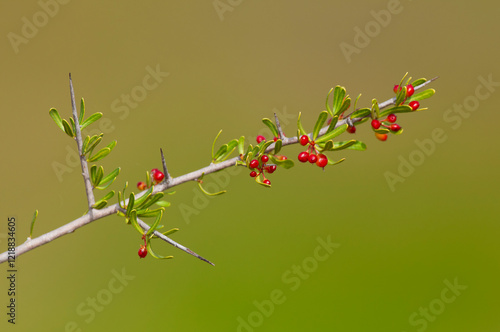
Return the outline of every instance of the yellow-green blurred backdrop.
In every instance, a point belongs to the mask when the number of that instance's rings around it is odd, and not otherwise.
[[[172,237],[216,263],[215,268],[163,243],[156,244],[159,253],[176,255],[174,260],[138,259],[140,235],[116,216],[103,219],[17,258],[17,318],[15,327],[7,323],[7,265],[0,265],[1,330],[28,331],[109,331],[113,330],[228,331],[500,331],[498,211],[498,115],[500,71],[497,37],[499,5],[493,1],[317,1],[313,2],[224,0],[200,2],[74,1],[32,0],[0,3],[1,31],[1,207],[0,252],[7,249],[7,217],[17,217],[17,242],[25,241],[34,209],[40,212],[34,235],[41,235],[82,215],[86,203],[80,171],[67,156],[74,143],[56,127],[47,112],[53,106],[66,118],[71,114],[67,73],[72,72],[77,100],[84,96],[88,113],[104,112],[104,142],[119,141],[114,151],[103,163],[107,172],[119,166],[123,169],[112,189],[121,190],[126,180],[133,186],[152,168],[160,166],[159,147],[164,149],[171,174],[176,177],[209,164],[212,138],[222,129],[221,141],[263,133],[261,118],[281,114],[285,133],[294,136],[296,115],[302,111],[305,126],[311,129],[330,87],[343,84],[352,96],[362,93],[360,106],[368,106],[374,97],[381,101],[393,97],[392,86],[407,72],[415,78],[441,76],[432,86],[438,93],[421,104],[430,110],[398,117],[405,134],[380,143],[366,124],[358,128],[357,136],[369,145],[366,152],[342,151],[330,155],[334,158],[348,157],[341,165],[322,170],[305,164],[271,175],[272,190],[256,185],[244,170],[235,175],[224,174],[207,180],[209,187],[229,190],[227,194],[206,200],[200,197],[194,182],[176,188],[165,217],[166,226],[182,229]],[[402,178],[391,187],[386,180],[387,171]],[[71,165],[59,179],[54,164]],[[294,160],[300,149],[292,146],[285,153]],[[441,134],[439,142],[429,143],[436,129]],[[413,169],[403,168],[404,161],[413,160]],[[179,207],[195,210],[188,218]],[[159,72],[156,80],[147,78],[151,71]],[[327,251],[320,243],[333,242]]]

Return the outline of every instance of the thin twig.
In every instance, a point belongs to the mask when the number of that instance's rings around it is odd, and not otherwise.
[[[119,207],[118,203],[100,210],[93,210],[92,216],[89,213],[58,228],[31,240],[27,241],[15,248],[15,255],[18,256],[35,248],[48,243],[62,236],[73,232],[77,229],[91,222],[117,213]],[[214,164],[212,163],[208,166],[203,168],[175,178],[170,178],[170,183],[162,182],[156,186],[153,194],[179,185],[183,183],[198,179],[203,174],[208,174],[216,172],[229,167],[237,165],[237,161],[241,160],[239,156]],[[282,146],[298,143],[299,138],[297,136],[288,138],[285,137]],[[393,98],[378,105],[381,109],[394,104]],[[8,252],[5,252],[0,255],[0,264],[8,260]],[[415,90],[420,89],[437,79],[436,77],[416,87]],[[342,119],[337,122],[336,127],[343,125],[347,120]],[[320,135],[325,134],[328,129],[328,125],[320,130]],[[144,195],[145,191],[143,193],[136,195],[136,199]],[[273,143],[266,151],[271,151],[274,145]],[[128,199],[124,202],[128,204]],[[353,121],[358,119],[352,119]]]
[[[165,182],[168,184],[170,181],[171,177],[169,173],[167,168],[166,163],[162,149],[160,148],[162,163],[164,173],[165,177]]]
[[[280,140],[284,140],[285,136],[282,130],[278,117],[276,113],[274,113],[275,121],[277,128]]]
[[[70,88],[70,92],[71,98],[73,119],[75,124],[76,138],[82,172],[82,174],[84,181],[88,205],[89,212],[93,211],[93,206],[95,203],[95,199],[93,193],[92,185],[90,179],[89,171],[87,162],[83,153],[83,145],[80,126],[79,121],[79,117],[77,112],[74,93],[71,75],[71,73],[69,74]]]

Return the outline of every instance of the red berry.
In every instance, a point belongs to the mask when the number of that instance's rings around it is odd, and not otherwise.
[[[298,155],[298,159],[299,161],[304,163],[308,161],[309,155],[310,154],[306,151],[303,152],[302,152]]]
[[[140,190],[145,190],[146,188],[146,183],[141,181],[137,183],[137,188]]]
[[[379,129],[381,125],[381,122],[379,120],[375,119],[374,118],[371,122],[371,126],[375,129]]]
[[[394,132],[398,132],[401,128],[398,124],[393,124],[390,126],[390,130]]]
[[[271,184],[270,180],[266,179],[262,182],[265,184],[270,185]]]
[[[415,90],[414,91],[414,87],[410,84],[409,83],[406,87],[407,90],[406,95],[408,97],[412,96],[413,95]]]
[[[283,160],[287,160],[287,157],[283,155],[284,156],[280,155],[276,155],[275,158],[282,161]]]
[[[419,108],[420,105],[418,101],[413,101],[409,103],[409,105],[413,111],[414,111]]]
[[[161,182],[164,178],[164,174],[160,171],[157,170],[154,174],[153,177],[156,182]]]
[[[156,168],[152,169],[150,173],[151,173],[151,174],[153,177],[155,173],[159,172],[160,171]]]
[[[303,146],[307,145],[309,142],[309,137],[306,135],[302,135],[300,138],[300,144]]]
[[[275,143],[279,138],[278,137],[274,137],[273,141],[274,140]]]
[[[250,174],[251,177],[256,177],[257,176],[257,172],[255,171],[251,171]]]
[[[260,135],[259,134],[256,138],[257,143],[261,143],[261,142],[266,140],[264,136]]]
[[[316,163],[317,159],[318,161],[318,156],[314,154],[310,154],[308,160],[309,162],[313,164]]]
[[[266,166],[265,169],[267,172],[271,174],[272,173],[277,169],[277,166],[275,165],[269,165],[271,166]]]
[[[394,114],[389,114],[387,118],[387,121],[392,122],[390,123],[394,123],[397,119],[397,116]]]
[[[348,132],[352,134],[354,134],[356,131],[356,127],[354,126],[350,127],[352,126],[348,126],[347,131]]]
[[[249,163],[250,168],[257,168],[259,165],[259,161],[255,159],[253,159],[250,163],[250,165]]]
[[[378,139],[382,141],[386,141],[387,140],[387,136],[389,135],[385,134],[375,133],[375,135],[377,138]]]
[[[317,159],[316,164],[318,167],[324,167],[328,164],[328,160],[327,156],[323,154],[319,154]]]
[[[261,157],[261,161],[264,163],[267,163],[265,162],[269,161],[269,157],[266,155],[262,155]]]
[[[141,246],[138,252],[139,257],[142,258],[146,257],[147,253],[147,251],[146,246],[142,245]]]
[[[398,93],[401,89],[399,85],[394,85],[393,91],[395,92],[393,93]]]

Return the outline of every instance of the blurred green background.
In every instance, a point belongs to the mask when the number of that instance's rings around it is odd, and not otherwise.
[[[373,97],[381,101],[393,97],[392,87],[407,72],[415,78],[441,76],[432,86],[438,93],[421,104],[430,110],[398,117],[405,134],[379,142],[366,124],[358,128],[357,137],[369,145],[366,152],[342,151],[330,155],[348,160],[324,171],[306,164],[272,174],[272,190],[254,184],[245,170],[206,180],[212,188],[228,189],[227,194],[206,200],[200,199],[194,182],[177,187],[164,220],[167,226],[182,229],[172,237],[217,264],[214,268],[164,243],[157,243],[157,252],[176,255],[174,260],[138,259],[140,235],[116,216],[103,219],[17,258],[17,325],[7,324],[7,265],[1,265],[1,329],[48,331],[170,330],[176,331],[500,331],[498,215],[494,208],[498,202],[498,124],[499,83],[480,88],[480,78],[500,83],[498,2],[490,1],[471,2],[393,1],[309,2],[224,0],[213,2],[66,1],[1,2],[1,92],[2,213],[1,252],[6,251],[7,216],[17,216],[17,239],[21,243],[28,235],[33,210],[40,212],[34,235],[46,233],[82,215],[86,202],[79,167],[72,167],[58,179],[53,164],[67,164],[68,148],[74,149],[73,142],[56,127],[47,112],[55,106],[66,119],[70,113],[68,73],[72,73],[77,99],[85,97],[88,114],[101,111],[106,119],[104,143],[116,139],[119,145],[103,163],[107,172],[120,165],[123,170],[112,189],[121,190],[126,180],[135,185],[149,169],[160,166],[159,147],[164,149],[170,172],[176,177],[209,164],[211,142],[221,128],[223,141],[244,135],[251,138],[264,131],[260,119],[280,112],[285,133],[294,136],[296,115],[302,111],[305,127],[311,128],[330,88],[340,83],[353,97],[362,92],[360,106],[368,106]],[[436,127],[441,129],[445,138],[426,156],[415,142],[429,142]],[[398,174],[402,159],[418,164],[390,188],[385,173]],[[142,83],[151,69],[162,73],[156,81]],[[182,205],[197,210],[189,218],[181,213]],[[295,160],[300,148],[289,147],[285,153]],[[348,44],[358,49],[346,57],[341,48]],[[319,242],[334,242],[328,253]],[[364,39],[355,35],[366,28],[370,34]],[[135,93],[128,105],[121,97]]]

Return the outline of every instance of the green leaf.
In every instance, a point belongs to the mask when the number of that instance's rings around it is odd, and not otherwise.
[[[299,132],[300,132],[300,135],[307,135],[307,133],[304,129],[301,122],[301,112],[299,112],[297,124]]]
[[[428,80],[424,78],[419,78],[421,79],[418,79],[412,82],[412,84],[415,88],[416,87],[426,82]]]
[[[374,129],[374,132],[381,134],[385,134],[389,133],[389,129],[385,128],[382,128],[382,127],[378,129]]]
[[[359,100],[361,96],[361,94],[359,94],[356,99],[354,105],[354,109],[356,109],[357,103]]]
[[[71,116],[69,119],[70,126],[71,124],[72,132],[76,134],[76,128],[74,120]]]
[[[350,140],[348,141],[335,142],[333,145],[332,151],[333,150],[339,150],[346,149],[355,144],[356,144],[357,141],[355,140]]]
[[[95,187],[99,185],[101,180],[102,180],[103,176],[103,171],[104,173],[103,166],[100,166],[97,170],[94,182],[93,181],[93,186]]]
[[[157,259],[171,259],[175,256],[169,255],[171,256],[162,256],[155,253],[152,249],[150,241],[148,241],[146,246],[148,251],[151,255],[153,257]]]
[[[157,204],[156,205],[160,206],[161,207],[167,207],[171,206],[171,203],[167,201],[159,201],[155,203]]]
[[[282,147],[282,141],[283,140],[279,139],[275,142],[274,153],[274,154],[278,154]]]
[[[316,140],[317,137],[321,128],[322,128],[328,116],[328,112],[326,111],[322,111],[319,115],[316,123],[313,130],[313,135],[312,140]]]
[[[270,119],[266,118],[265,117],[262,121],[270,130],[274,137],[279,137],[279,135],[278,130],[276,126]]]
[[[338,161],[334,162],[329,159],[328,160],[328,165],[335,165],[340,163],[346,160],[346,158],[343,158]]]
[[[140,227],[137,221],[137,212],[135,209],[131,211],[129,220],[130,220],[135,229],[142,235],[144,234],[144,230]]]
[[[238,144],[238,140],[234,139],[227,144],[225,144],[227,148],[226,147],[226,152],[225,152],[221,155],[217,157],[216,156],[216,161],[223,161],[227,159],[235,149],[236,148]]]
[[[156,230],[156,228],[161,220],[163,215],[163,211],[160,211],[155,221],[148,231],[147,230],[146,236],[150,235],[152,233]]]
[[[220,130],[216,136],[213,142],[212,147],[212,160],[215,160],[214,150],[215,144],[218,138],[222,132],[222,130]]]
[[[90,140],[90,136],[87,135],[87,136],[84,140],[82,144],[82,151],[84,151],[83,155],[84,154],[85,154],[86,149],[87,151],[88,144]]]
[[[413,112],[411,108],[407,105],[399,105],[401,106],[396,106],[389,109],[384,110],[380,112],[380,117],[384,117],[392,113],[406,113]]]
[[[29,238],[31,239],[32,237],[32,235],[34,227],[35,222],[38,216],[38,210],[35,210],[32,220],[31,225]]]
[[[344,125],[339,126],[330,132],[315,140],[316,144],[317,143],[325,142],[331,139],[336,137],[345,132],[348,126],[347,124],[342,124]]]
[[[405,100],[406,99],[406,95],[407,91],[406,86],[402,86],[401,90],[397,93],[396,100],[396,106],[398,106],[402,104]],[[401,85],[400,86],[401,88]]]
[[[89,162],[94,162],[102,159],[108,155],[111,151],[107,146],[99,151],[93,156],[88,159]]]
[[[154,186],[152,185],[141,197],[137,198],[136,202],[139,206],[147,200],[153,191],[154,190]]]
[[[338,150],[344,148],[351,149],[349,150],[354,150],[363,151],[367,149],[367,148],[366,144],[360,141],[354,140],[350,140],[352,141],[345,141],[335,142],[334,141],[333,150]],[[352,142],[354,143],[344,146],[344,144],[349,143]],[[342,148],[338,148],[341,147],[342,145]]]
[[[293,161],[289,159],[283,160],[279,160],[274,156],[271,155],[270,158],[271,162],[277,165],[286,169],[288,169],[294,166],[294,162]]]
[[[175,228],[171,229],[168,231],[161,233],[166,236],[167,236],[172,234],[180,230],[178,229],[180,228]]]
[[[164,207],[159,208],[154,210],[145,209],[141,209],[137,211],[137,215],[144,218],[157,217],[158,214],[162,211],[164,211]]]
[[[332,117],[333,115],[333,114],[332,110],[329,105],[329,99],[331,94],[334,89],[335,88],[331,88],[328,93],[326,99],[326,108],[328,112]]]
[[[101,180],[100,185],[96,187],[96,188],[100,190],[104,190],[105,189],[115,181],[121,170],[121,168],[117,168]]]
[[[346,90],[344,87],[337,85],[334,90],[333,104],[332,113],[333,111],[333,116],[338,115],[342,112],[342,106],[346,92]]]
[[[109,193],[104,196],[101,200],[108,200],[112,198],[114,196],[115,192],[116,191],[110,191]]]
[[[116,140],[115,140],[111,142],[105,147],[107,147],[110,149],[110,153],[112,151],[115,146],[116,146],[117,142]]]
[[[205,190],[202,186],[200,182],[198,182],[199,187],[203,193],[207,195],[208,196],[217,196],[223,194],[227,192],[226,190],[223,190],[219,192],[213,193],[211,193]]]
[[[81,130],[82,130],[94,122],[101,118],[103,114],[99,112],[93,114],[81,123],[80,126]]]
[[[220,157],[227,152],[228,146],[227,144],[223,144],[215,154],[213,157],[213,161],[215,161]]]
[[[373,99],[372,102],[372,112],[373,118],[379,118],[380,116],[380,111],[377,100],[375,99]]]
[[[74,133],[70,125],[67,121],[68,120],[63,119],[62,122],[64,129],[65,133],[69,136],[73,138],[74,137]]]
[[[263,183],[261,179],[260,180],[260,176],[256,176],[258,177],[255,177],[255,181],[259,184],[265,187],[266,187],[270,188],[271,186],[271,185]]]
[[[49,111],[49,114],[52,118],[56,124],[61,130],[65,132],[65,130],[62,123],[62,120],[58,112],[55,108],[51,108]]]
[[[126,215],[129,216],[130,216],[134,206],[135,202],[135,197],[134,193],[131,193],[129,197],[129,200],[127,204]]]
[[[328,133],[334,130],[339,118],[339,116],[334,116],[331,120],[331,121],[326,133]]]
[[[90,178],[92,183],[95,183],[95,181],[97,173],[97,167],[96,165],[92,165],[90,169]]]
[[[107,205],[107,200],[102,199],[100,200],[91,206],[95,209],[99,210],[103,208]]]
[[[435,89],[429,89],[416,93],[412,96],[411,97],[408,102],[415,101],[415,100],[418,101],[432,97],[435,93]]]
[[[244,147],[245,137],[243,136],[242,135],[238,141],[238,151],[239,155],[245,154],[244,153]]]
[[[78,122],[81,124],[83,120],[85,112],[85,106],[84,99],[82,96],[81,100],[80,111]]]
[[[274,143],[274,141],[272,140],[269,141],[261,142],[257,147],[261,146],[260,147],[260,148],[256,154],[255,155],[259,154],[260,155],[264,154],[268,147]]]
[[[338,113],[341,114],[347,110],[350,106],[351,102],[351,98],[350,100],[349,96],[346,96],[346,97],[343,101],[342,105]]]
[[[369,116],[371,114],[371,110],[368,108],[362,108],[353,112],[350,117],[351,117],[351,119],[357,118],[361,118]]]
[[[87,143],[87,148],[83,150],[84,152],[82,153],[86,154],[89,153],[91,154],[94,148],[101,142],[103,136],[102,132],[100,135],[93,135],[89,140],[88,145]]]
[[[136,204],[136,208],[141,209],[146,209],[158,201],[162,198],[163,198],[164,194],[163,192],[159,192],[154,195],[150,195],[145,201],[140,204]]]

